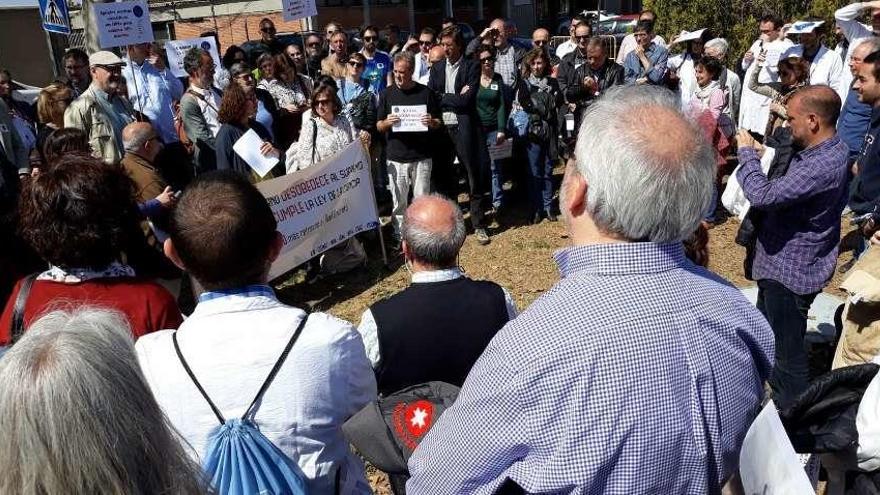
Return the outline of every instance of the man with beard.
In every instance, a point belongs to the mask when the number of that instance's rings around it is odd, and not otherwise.
[[[89,87],[91,81],[88,56],[83,50],[76,48],[72,48],[67,51],[62,58],[62,63],[67,77],[65,83],[68,88],[72,91],[74,99],[81,94]]]
[[[776,363],[769,380],[775,402],[781,409],[788,406],[809,384],[809,365],[804,343],[808,311],[814,299],[832,277],[836,264],[840,234],[840,217],[847,200],[848,148],[838,136],[835,128],[841,101],[834,89],[824,86],[805,86],[793,95],[786,106],[794,148],[794,153],[785,175],[770,181],[762,170],[756,142],[747,130],[741,129],[738,134],[740,168],[737,178],[752,208],[762,212],[761,221],[756,224],[757,239],[752,277],[759,285],[757,308],[765,317],[773,330],[776,344]]]
[[[125,63],[114,53],[107,51],[99,51],[88,57],[92,82],[89,87],[66,109],[64,117],[64,126],[77,128],[85,132],[88,137],[93,154],[108,164],[117,164],[123,158],[123,149],[122,134],[123,128],[134,120],[134,112],[129,102],[118,95],[122,79],[121,71]]]
[[[325,55],[322,45],[323,45],[320,35],[314,33],[307,35],[305,42],[306,58],[307,70],[309,77],[315,79],[321,74],[321,62]]]

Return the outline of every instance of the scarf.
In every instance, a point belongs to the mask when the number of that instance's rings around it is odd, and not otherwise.
[[[102,270],[94,270],[86,268],[74,268],[66,269],[56,266],[51,266],[50,269],[39,274],[36,280],[46,280],[66,284],[75,284],[85,282],[89,280],[101,278],[111,278],[134,277],[135,273],[134,269],[127,265],[117,262],[113,262]]]

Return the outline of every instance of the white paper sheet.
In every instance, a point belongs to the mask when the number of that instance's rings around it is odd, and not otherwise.
[[[749,494],[799,495],[815,493],[784,429],[773,402],[769,401],[751,425],[745,437],[740,454],[740,472],[744,493]]]
[[[260,148],[264,142],[254,130],[250,129],[233,145],[233,149],[262,179],[278,162],[280,157],[276,154],[265,156],[260,152]]]
[[[391,113],[398,115],[401,120],[391,128],[393,132],[423,132],[428,130],[428,127],[421,123],[421,119],[427,112],[427,105],[393,105]]]

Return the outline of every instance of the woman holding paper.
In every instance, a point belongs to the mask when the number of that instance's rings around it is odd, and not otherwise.
[[[476,103],[482,131],[485,136],[484,142],[480,149],[480,156],[483,170],[489,170],[491,174],[491,191],[492,203],[496,213],[496,221],[503,202],[503,183],[499,159],[493,159],[490,150],[503,144],[506,140],[505,131],[507,119],[506,107],[504,95],[504,83],[501,75],[495,72],[496,51],[493,45],[481,45],[478,50],[477,55],[481,70],[480,85],[478,89]]]
[[[230,169],[241,173],[254,183],[275,177],[271,170],[263,176],[241,156],[234,149],[235,144],[251,129],[263,140],[258,152],[264,156],[280,156],[280,152],[272,143],[270,134],[264,126],[255,120],[257,109],[257,102],[256,95],[252,92],[245,92],[238,84],[230,84],[224,93],[218,113],[218,119],[221,125],[216,138],[217,170]]]

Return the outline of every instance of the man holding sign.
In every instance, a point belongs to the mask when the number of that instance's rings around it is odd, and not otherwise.
[[[425,86],[413,81],[414,57],[411,52],[400,52],[394,56],[393,70],[394,85],[379,95],[377,130],[387,133],[387,164],[393,203],[392,220],[396,238],[399,239],[403,216],[408,204],[409,190],[413,188],[413,196],[417,197],[430,192],[432,161],[431,130],[439,128],[441,124],[439,103],[434,93]]]

